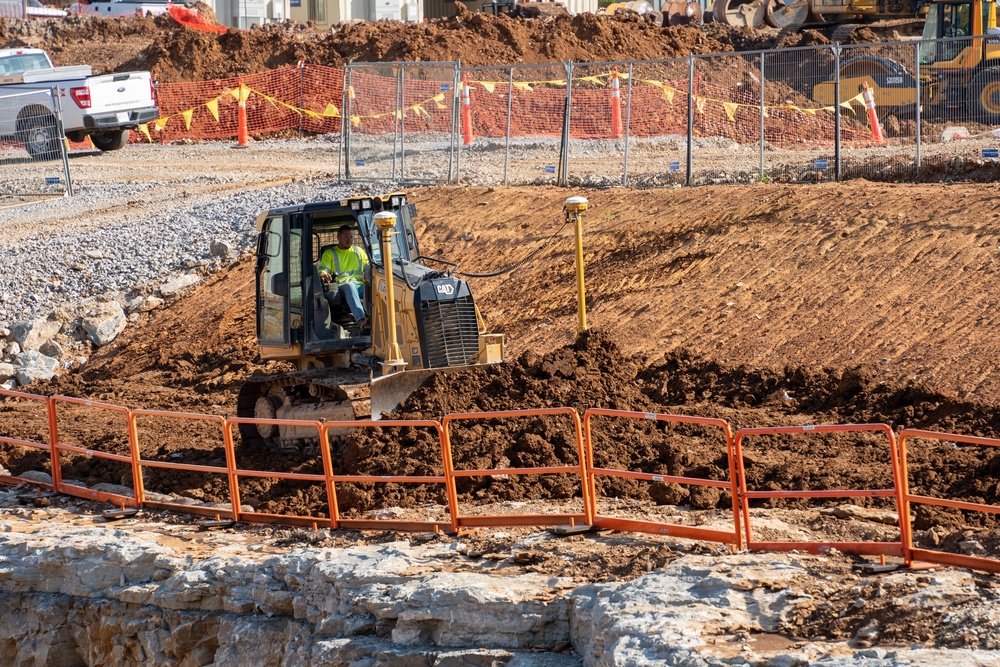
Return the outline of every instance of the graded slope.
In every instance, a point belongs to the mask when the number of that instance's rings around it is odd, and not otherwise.
[[[780,371],[786,366],[850,368],[865,365],[878,379],[899,385],[910,381],[957,398],[995,405],[1000,383],[997,340],[1000,252],[992,185],[887,185],[853,181],[846,184],[729,186],[637,191],[618,189],[583,191],[552,188],[426,188],[411,193],[419,211],[417,228],[423,253],[460,262],[459,272],[489,272],[523,261],[562,225],[562,202],[572,194],[587,194],[592,205],[584,220],[589,323],[611,334],[625,355],[642,354],[655,364],[668,352],[682,351],[729,366],[745,365]],[[255,365],[252,267],[247,261],[212,279],[170,310],[156,312],[92,358],[83,373],[63,379],[59,386],[159,407],[229,405],[242,379]],[[491,330],[505,332],[511,357],[530,349],[540,354],[572,341],[576,331],[576,290],[571,227],[565,226],[543,251],[509,275],[470,281]],[[157,386],[177,389],[176,401],[151,394]]]
[[[802,187],[771,185],[635,191],[620,189],[586,192],[592,206],[585,218],[585,247],[590,324],[613,333],[624,352],[658,356],[678,348],[722,362],[776,368],[792,365],[847,367],[871,364],[888,383],[911,381],[965,398],[995,404],[1000,382],[997,338],[1000,252],[992,185],[884,185],[857,181]],[[419,193],[425,249],[460,262],[462,271],[489,272],[517,262],[532,251],[560,224],[562,201],[577,190],[454,189]],[[509,276],[473,282],[480,306],[493,325],[506,331],[514,351],[569,342],[576,330],[575,280],[570,227],[565,227],[547,251]]]

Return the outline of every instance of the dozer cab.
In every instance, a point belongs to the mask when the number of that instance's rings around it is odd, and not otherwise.
[[[258,239],[256,258],[256,327],[261,359],[292,362],[296,370],[275,375],[251,377],[240,391],[238,416],[262,419],[299,419],[335,421],[375,418],[393,410],[433,373],[482,364],[494,364],[503,361],[503,335],[488,334],[467,283],[453,274],[456,264],[421,255],[414,227],[416,208],[402,192],[383,196],[360,197],[274,209],[260,214],[257,219]],[[324,282],[320,266],[325,251],[333,249],[346,226],[353,242],[369,260],[364,270],[363,303],[368,322],[358,322],[338,290],[337,281]],[[248,424],[240,428],[243,441],[287,450],[306,449],[318,443],[316,429]],[[388,231],[391,259],[384,258],[384,240],[378,222]],[[392,295],[388,293],[387,266],[392,267]],[[330,429],[333,436],[346,435],[352,429]],[[389,322],[395,318],[396,338],[391,335]]]
[[[927,115],[939,115],[957,110],[966,119],[989,123],[1000,123],[1000,32],[997,28],[996,3],[991,0],[935,0],[920,6],[928,9],[918,54],[921,111]],[[887,57],[865,55],[848,59],[841,64],[840,102],[851,100],[860,93],[865,82],[871,90],[880,116],[887,113],[914,114],[917,100],[916,62],[901,63]],[[826,106],[834,106],[834,81],[827,81],[814,86],[813,99]]]

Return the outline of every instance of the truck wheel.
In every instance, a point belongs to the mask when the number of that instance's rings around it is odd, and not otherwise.
[[[1000,122],[1000,68],[992,68],[984,71],[978,75],[971,86],[971,90],[974,97],[968,101],[968,110],[972,119],[980,122],[994,124]]]
[[[61,137],[59,135],[56,120],[51,113],[26,118],[19,122],[19,130],[21,141],[32,159],[37,161],[58,159],[61,155],[60,150]]]
[[[117,150],[121,149],[127,145],[129,138],[129,129],[115,130],[99,133],[91,134],[91,140],[94,146],[99,150],[104,152]]]

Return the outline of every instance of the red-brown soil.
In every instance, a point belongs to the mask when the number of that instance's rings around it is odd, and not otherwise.
[[[631,14],[610,17],[587,14],[530,20],[462,11],[458,16],[416,24],[389,22],[346,24],[325,31],[292,21],[245,31],[232,30],[222,35],[187,29],[168,16],[111,18],[74,16],[53,20],[9,21],[0,18],[0,47],[27,46],[47,48],[57,65],[90,64],[97,73],[148,68],[161,82],[196,81],[254,73],[304,61],[338,67],[348,62],[405,61],[460,61],[467,66],[632,60],[649,60],[737,50],[819,44],[826,39],[812,31],[777,38],[775,32],[738,30],[719,25],[705,27],[661,27]]]
[[[990,187],[973,185],[939,186],[894,186],[857,182],[803,187],[769,185],[637,192],[621,190],[587,191],[593,208],[586,214],[589,316],[598,331],[575,342],[574,268],[567,229],[544,252],[513,274],[472,283],[490,328],[507,333],[511,361],[504,367],[437,377],[410,399],[400,414],[436,418],[446,412],[568,406],[581,410],[590,406],[720,417],[735,427],[789,424],[871,422],[997,437],[995,341],[996,247]],[[248,263],[213,278],[169,310],[154,312],[91,360],[84,370],[32,390],[87,397],[136,407],[232,414],[238,387],[251,372],[273,370],[256,359],[251,302],[252,276]],[[467,272],[496,269],[524,258],[559,226],[565,189],[442,189],[417,190],[418,230],[426,253],[456,259]],[[874,433],[749,439],[745,444],[751,488],[887,488],[891,483],[887,444]],[[600,465],[716,479],[729,475],[724,442],[714,428],[599,418],[595,425],[595,461]],[[576,443],[564,417],[460,423],[453,434],[456,468],[514,467],[576,463]],[[1000,460],[991,450],[921,442],[911,444],[911,486],[916,492],[997,503]],[[420,430],[395,435],[354,436],[335,451],[337,471],[382,474],[439,472],[439,442]],[[140,445],[148,458],[220,465],[223,458],[218,426],[145,418],[140,424]],[[578,496],[578,478],[567,476],[464,479],[459,489],[463,503]],[[108,451],[127,452],[121,421],[87,408],[59,407],[62,440]],[[670,485],[603,479],[600,493],[656,504],[727,508],[726,494]],[[323,487],[247,479],[242,493],[261,510],[323,513]],[[436,486],[341,486],[341,510],[357,514],[389,505],[417,506],[441,499]],[[227,498],[223,476],[150,471],[146,481],[151,490],[219,500]],[[241,467],[318,472],[318,458],[241,450]],[[916,529],[992,528],[985,516],[917,508]],[[45,441],[45,423],[39,412],[7,403],[2,422],[14,436]],[[70,457],[64,474],[88,483],[120,481],[127,468]],[[0,462],[16,472],[44,466],[44,457],[3,446]]]

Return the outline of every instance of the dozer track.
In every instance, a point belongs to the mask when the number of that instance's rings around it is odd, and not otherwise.
[[[238,399],[238,417],[245,418],[323,421],[341,421],[368,419],[371,413],[370,400],[371,372],[359,369],[319,369],[266,376],[252,376],[243,384]],[[276,452],[299,452],[312,455],[318,451],[319,435],[313,428],[247,424],[240,424],[240,433],[243,447],[263,447]],[[351,430],[333,428],[330,432],[331,440],[343,439]]]

